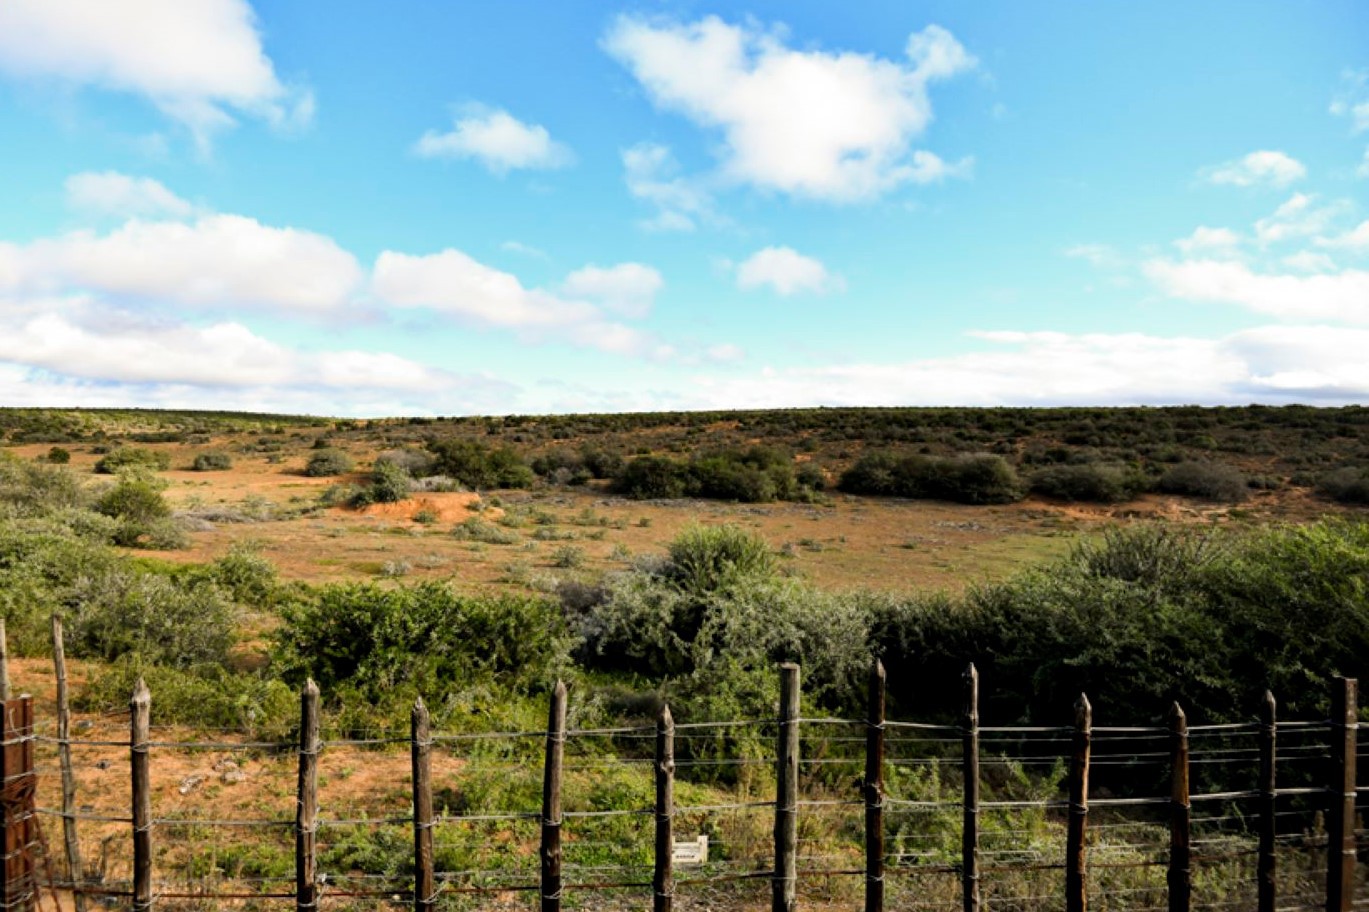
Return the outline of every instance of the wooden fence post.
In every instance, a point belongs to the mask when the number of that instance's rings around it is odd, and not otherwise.
[[[1327,817],[1327,884],[1326,909],[1330,912],[1349,912],[1354,904],[1354,872],[1356,857],[1356,842],[1354,828],[1356,789],[1356,761],[1358,716],[1356,679],[1342,677],[1335,680],[1332,691],[1330,808]]]
[[[37,824],[34,819],[36,778],[34,767],[32,699],[26,695],[0,703],[3,720],[0,725],[0,779],[4,784],[3,809],[3,834],[4,858],[0,863],[0,901],[5,909],[15,909],[24,912],[35,908],[38,888],[32,847],[38,835]]]
[[[656,728],[654,773],[655,789],[655,832],[653,886],[653,912],[671,912],[673,905],[673,855],[674,775],[675,771],[674,752],[674,721],[668,705],[663,705],[658,716]]]
[[[431,777],[431,728],[430,715],[420,696],[416,701],[411,714],[411,745],[415,866],[414,899],[414,912],[431,912],[436,906],[433,837],[433,799]]]
[[[865,877],[865,912],[884,912],[884,884],[885,848],[884,815],[884,776],[886,697],[886,672],[881,662],[876,658],[870,669],[867,692],[867,722],[864,787],[866,868]]]
[[[1092,710],[1086,695],[1082,694],[1075,705],[1075,729],[1069,776],[1069,818],[1067,824],[1066,880],[1066,912],[1087,912],[1086,870],[1086,833],[1088,806],[1088,788],[1092,725]]]
[[[1186,715],[1176,701],[1172,706],[1169,719],[1171,758],[1170,853],[1167,875],[1169,912],[1188,912],[1191,904],[1192,881],[1191,860],[1191,815],[1189,769],[1189,739]]]
[[[978,709],[979,681],[977,670],[972,662],[964,673],[965,701],[962,746],[963,800],[962,857],[962,887],[964,912],[978,912],[982,904],[979,879],[979,816],[980,792],[979,719]]]
[[[0,616],[0,701],[9,701],[11,698],[6,627],[4,618]]]
[[[133,912],[146,912],[152,907],[152,823],[149,755],[150,727],[150,693],[144,680],[139,678],[130,703],[131,715],[130,759],[131,763],[133,857]]]
[[[800,698],[800,669],[797,664],[786,663],[780,666],[781,685],[777,743],[775,822],[774,827],[775,866],[772,878],[772,912],[792,912],[796,907],[797,883],[797,861],[796,857]]]
[[[540,887],[542,912],[560,912],[562,895],[562,856],[561,841],[562,809],[561,794],[563,759],[566,736],[566,688],[564,682],[558,680],[551,696],[545,754],[544,779],[541,824],[541,845],[540,850],[541,872]]]
[[[76,912],[85,912],[87,896],[80,890],[84,877],[77,829],[75,796],[76,784],[72,762],[70,739],[70,712],[63,628],[61,617],[54,613],[51,619],[51,627],[54,668],[56,679],[57,740],[61,778],[63,829],[65,849],[71,881],[75,887],[73,899]]]
[[[319,690],[313,679],[307,679],[301,694],[301,717],[298,766],[297,812],[296,821],[296,912],[310,912],[318,907],[317,854],[318,769],[320,745]]]
[[[1261,709],[1261,722],[1259,744],[1260,775],[1259,790],[1258,912],[1275,912],[1276,904],[1276,807],[1277,803],[1276,762],[1276,702],[1272,692],[1266,691]]]

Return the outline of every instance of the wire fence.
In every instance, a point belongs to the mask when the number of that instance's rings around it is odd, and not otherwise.
[[[391,905],[445,910],[546,908],[621,909],[668,905],[676,909],[765,908],[787,888],[807,907],[858,908],[874,889],[890,910],[962,909],[972,890],[980,908],[998,910],[1170,910],[1174,890],[1184,890],[1191,909],[1325,909],[1339,850],[1335,775],[1353,775],[1366,750],[1355,739],[1356,725],[1324,720],[1185,727],[1181,761],[1173,726],[1091,727],[1040,727],[928,724],[882,719],[804,717],[671,723],[669,764],[662,763],[663,722],[592,729],[431,733],[427,738],[431,819],[417,810],[417,730],[366,732],[317,744],[255,740],[250,733],[151,727],[144,743],[129,713],[76,719],[64,738],[50,719],[7,727],[3,744],[6,800],[5,908],[130,908],[374,908]],[[1338,908],[1369,908],[1369,885],[1355,855],[1369,850],[1369,775],[1350,780],[1349,894]],[[147,750],[150,850],[141,858],[134,834],[137,747]],[[1074,864],[1071,788],[1083,775],[1086,821]],[[786,762],[796,770],[791,834],[780,806]],[[1276,791],[1261,776],[1272,730],[1277,732]],[[557,746],[556,813],[549,811],[552,745]],[[1259,889],[1266,863],[1276,871],[1270,898]],[[659,849],[663,819],[671,838],[668,865]],[[555,881],[548,875],[550,829],[555,830]],[[300,871],[313,871],[311,899],[301,890]],[[301,773],[307,757],[317,764],[315,786]],[[1350,769],[1333,762],[1348,737]],[[784,735],[793,726],[799,749],[790,756]],[[416,848],[421,834],[432,841],[429,861]],[[878,743],[877,782],[871,782],[871,750]],[[671,795],[663,807],[661,785],[667,766]],[[303,819],[307,788],[317,817]],[[872,861],[872,820],[882,843]],[[64,765],[76,788],[64,795]]]

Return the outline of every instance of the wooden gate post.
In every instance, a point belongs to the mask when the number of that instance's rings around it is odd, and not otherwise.
[[[144,680],[139,677],[131,700],[130,753],[132,803],[133,869],[133,912],[148,912],[152,906],[152,826],[149,743],[150,739],[150,693]]]
[[[564,682],[558,680],[551,697],[546,741],[541,826],[540,860],[541,864],[540,882],[541,912],[560,912],[562,896],[562,862],[561,829],[563,820],[561,795],[564,749],[566,737],[566,688]]]
[[[876,658],[870,669],[867,696],[867,724],[864,787],[866,867],[865,876],[865,912],[884,912],[885,835],[884,828],[884,776],[886,701],[886,672],[881,662]]]
[[[655,799],[654,863],[653,880],[653,912],[672,912],[674,891],[673,874],[673,856],[674,776],[675,772],[674,749],[674,721],[668,705],[663,705],[658,716],[656,727],[654,769]]]
[[[1356,679],[1343,677],[1335,679],[1332,692],[1331,735],[1331,779],[1329,783],[1330,805],[1327,817],[1327,885],[1326,908],[1329,912],[1349,912],[1354,904],[1354,873],[1356,857],[1356,841],[1354,829],[1356,790],[1356,761],[1358,716]]]
[[[1171,708],[1169,721],[1171,758],[1170,852],[1167,876],[1169,912],[1188,912],[1191,905],[1192,882],[1191,859],[1191,816],[1189,766],[1189,738],[1186,715],[1176,701]]]
[[[1088,806],[1088,789],[1092,728],[1092,710],[1086,695],[1081,694],[1075,705],[1075,729],[1069,776],[1069,816],[1067,825],[1066,878],[1066,912],[1084,912],[1087,908],[1086,872],[1086,833]]]
[[[965,700],[962,745],[963,800],[962,859],[962,888],[964,912],[979,912],[981,901],[979,877],[979,815],[980,793],[979,720],[978,706],[979,698],[979,677],[972,662],[964,672]]]
[[[1259,745],[1260,773],[1259,791],[1258,912],[1276,912],[1276,807],[1277,803],[1276,758],[1276,702],[1272,693],[1266,690],[1261,710],[1261,721]]]
[[[51,629],[54,667],[56,682],[57,737],[62,789],[63,834],[70,878],[75,888],[73,898],[76,912],[86,912],[87,896],[80,890],[84,879],[76,817],[76,784],[72,760],[70,737],[70,713],[63,627],[61,617],[54,613],[51,619]]]
[[[0,703],[3,708],[3,723],[0,727],[0,779],[3,783],[4,860],[0,865],[0,901],[5,909],[14,909],[26,912],[34,908],[37,895],[37,880],[32,848],[37,836],[35,813],[35,788],[32,698],[26,695]]]
[[[434,816],[431,774],[431,751],[432,743],[430,714],[420,696],[416,701],[411,714],[411,751],[414,846],[415,850],[414,912],[431,912],[436,906],[433,834]]]
[[[296,912],[310,912],[318,907],[317,856],[318,769],[320,745],[319,690],[313,679],[307,679],[301,694],[301,720],[298,756],[298,777],[296,831]]]
[[[777,743],[775,820],[774,828],[775,866],[772,878],[772,912],[792,912],[796,907],[797,881],[797,859],[796,855],[800,700],[800,669],[797,664],[785,663],[780,666],[781,682],[780,707]]]

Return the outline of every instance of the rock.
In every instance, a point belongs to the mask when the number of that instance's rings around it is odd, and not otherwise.
[[[240,770],[239,764],[231,758],[227,757],[223,757],[216,761],[213,766],[214,772],[223,773]]]
[[[239,769],[235,768],[223,771],[220,777],[221,781],[226,784],[236,784],[242,782],[246,779],[246,774]]]
[[[195,789],[207,779],[207,776],[203,774],[193,774],[183,779],[178,788],[179,794],[186,795]]]

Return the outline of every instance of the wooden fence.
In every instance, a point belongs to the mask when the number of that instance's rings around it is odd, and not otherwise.
[[[1189,726],[1184,710],[1175,703],[1164,726],[1096,727],[1089,699],[1079,696],[1072,727],[981,726],[978,676],[971,665],[964,676],[965,709],[961,724],[951,727],[885,719],[885,669],[876,661],[869,675],[866,718],[846,720],[802,716],[799,667],[781,666],[778,718],[767,721],[774,733],[774,799],[743,804],[773,813],[773,859],[762,869],[703,879],[676,876],[676,820],[681,812],[709,809],[676,806],[676,734],[709,726],[751,725],[747,722],[677,724],[665,706],[652,726],[578,731],[567,726],[567,690],[559,681],[551,694],[544,741],[541,807],[534,813],[439,815],[434,812],[433,746],[464,738],[526,736],[531,733],[436,735],[422,700],[414,706],[408,738],[409,755],[411,813],[384,822],[412,827],[412,878],[406,888],[338,889],[320,867],[317,840],[320,827],[319,757],[331,745],[320,737],[320,693],[311,681],[301,691],[298,743],[252,745],[262,749],[288,749],[298,757],[294,820],[254,822],[293,830],[295,868],[292,889],[181,892],[154,885],[158,829],[187,822],[154,817],[151,775],[154,749],[214,747],[210,742],[154,742],[150,727],[155,697],[140,680],[130,702],[127,746],[130,790],[127,818],[98,817],[78,810],[71,749],[111,743],[71,736],[60,625],[54,624],[58,701],[55,736],[36,733],[30,696],[5,700],[2,752],[5,860],[0,869],[0,908],[34,910],[46,892],[70,896],[79,910],[92,898],[145,911],[168,899],[290,901],[301,912],[332,900],[409,904],[416,910],[435,910],[444,897],[532,891],[542,912],[559,912],[568,893],[606,889],[633,891],[656,912],[672,912],[693,885],[734,880],[769,881],[772,912],[791,912],[799,907],[801,879],[845,877],[862,881],[864,912],[896,908],[886,888],[900,877],[938,872],[958,879],[957,905],[967,912],[988,908],[1056,908],[1084,912],[1090,905],[1090,827],[1098,813],[1141,806],[1162,814],[1169,833],[1166,858],[1140,862],[1164,867],[1166,907],[1172,912],[1194,909],[1194,873],[1206,859],[1193,839],[1194,805],[1254,802],[1255,812],[1240,821],[1256,842],[1251,907],[1267,912],[1290,907],[1280,904],[1280,808],[1295,801],[1325,814],[1325,903],[1300,906],[1342,912],[1356,908],[1356,854],[1365,849],[1363,829],[1357,830],[1356,803],[1366,792],[1356,781],[1358,711],[1355,679],[1335,680],[1330,721],[1279,722],[1273,697],[1267,695],[1255,724]],[[649,760],[655,798],[650,807],[576,812],[563,809],[565,751],[570,738],[625,732],[655,746]],[[437,825],[468,820],[529,820],[540,828],[536,883],[465,886],[436,868],[433,835]],[[985,895],[986,883],[1013,863],[995,863],[1004,852],[981,847],[981,815],[1027,805],[1066,818],[1058,859],[1033,864],[1063,872],[1063,895],[1004,900]],[[598,814],[639,814],[652,821],[652,863],[650,880],[568,881],[563,863],[566,821]],[[1067,746],[1068,772],[1063,796],[1014,801],[981,800],[983,738],[1055,740]],[[848,725],[858,734],[843,741],[863,744],[862,773],[852,799],[806,800],[801,796],[802,731]],[[957,744],[935,759],[961,776],[958,801],[895,800],[886,789],[889,737],[897,733]],[[863,817],[863,866],[800,867],[799,829],[806,812],[823,805],[849,805]],[[890,809],[932,807],[959,809],[959,860],[940,867],[921,863],[914,853],[888,851]],[[1258,779],[1246,790],[1191,793],[1192,738],[1249,734],[1257,743]],[[1127,761],[1126,750],[1095,757],[1100,737],[1117,746],[1137,738],[1161,749],[1147,754],[1168,767],[1168,794],[1116,797],[1089,786],[1097,764]],[[126,821],[132,859],[126,890],[86,878],[76,826],[86,819]],[[1329,754],[1321,784],[1279,786],[1279,734],[1313,733]],[[61,809],[38,807],[34,746],[55,745],[61,777]],[[60,851],[43,839],[39,821],[43,815],[62,820],[64,833]],[[1199,760],[1223,763],[1219,750]],[[1316,846],[1318,837],[1303,835],[1301,845]],[[1108,908],[1130,908],[1114,897]],[[248,825],[254,821],[198,821]]]

